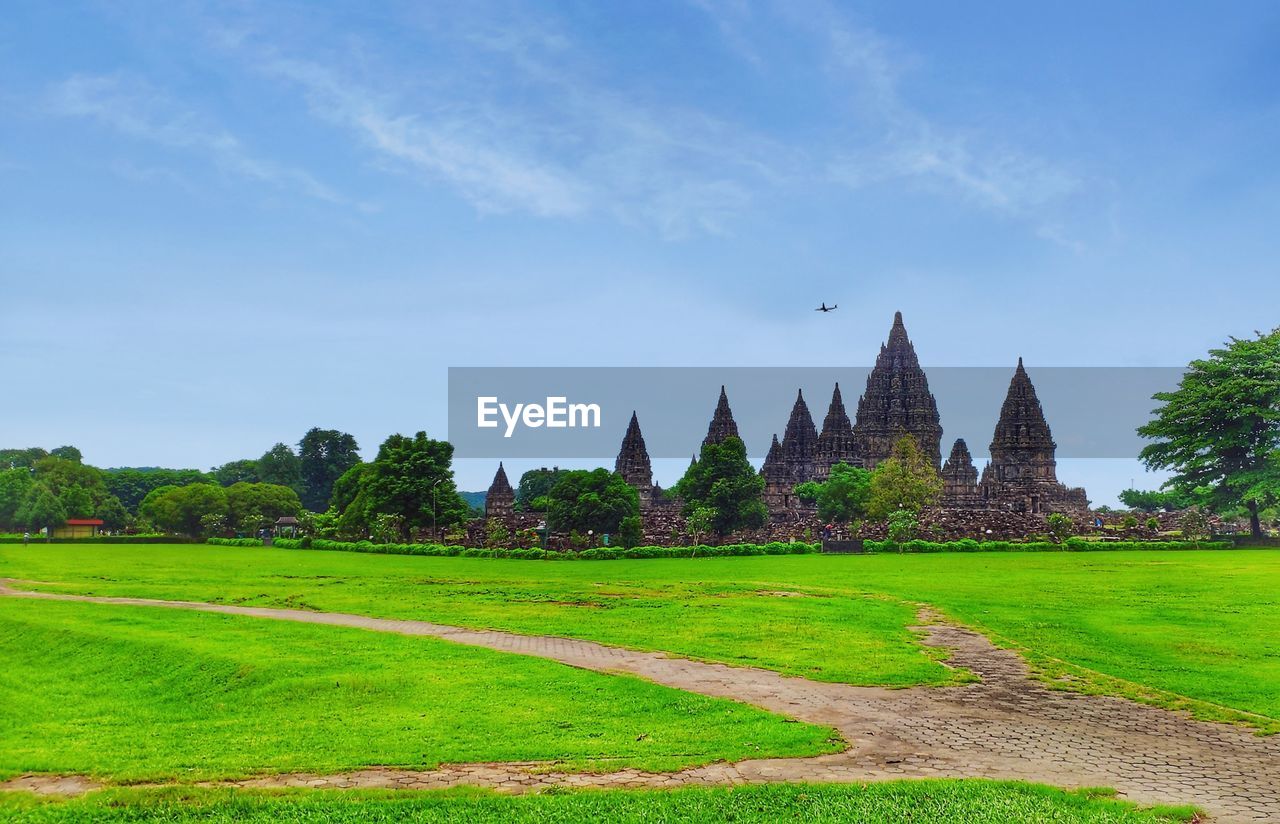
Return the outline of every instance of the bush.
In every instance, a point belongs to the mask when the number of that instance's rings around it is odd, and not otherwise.
[[[207,539],[206,543],[211,545],[237,547],[262,547],[264,544],[263,539],[250,537],[238,538],[228,538],[212,537]]]
[[[204,543],[204,539],[162,535],[113,535],[79,538],[55,538],[47,540],[43,535],[32,533],[30,543],[116,544],[187,544]],[[22,543],[23,537],[0,536],[0,544]]]
[[[806,554],[819,552],[818,544],[773,542],[766,544],[737,544],[712,547],[705,545],[677,547],[639,546],[630,548],[620,547],[599,547],[567,552],[554,551],[537,548],[466,548],[459,546],[432,544],[375,544],[368,541],[346,542],[315,538],[290,539],[280,538],[272,542],[274,547],[284,549],[313,549],[317,550],[424,556],[451,556],[477,558],[531,560],[601,560],[663,558],[691,558],[763,555]]]
[[[899,543],[888,540],[880,541],[870,540],[864,541],[864,552],[905,552],[920,553],[943,552],[1011,552],[1070,551],[1168,550],[1209,549],[1227,549],[1234,545],[1228,541],[1092,541],[1078,538],[1069,538],[1062,544],[1040,541],[1013,542],[1007,541],[978,541],[971,539],[942,542],[915,540]]]

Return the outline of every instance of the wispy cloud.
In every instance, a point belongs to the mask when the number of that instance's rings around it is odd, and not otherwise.
[[[48,109],[57,115],[91,119],[126,136],[175,150],[201,155],[215,164],[220,170],[243,178],[297,191],[307,196],[332,203],[347,203],[346,199],[306,171],[255,156],[230,132],[196,112],[182,107],[168,96],[141,79],[120,74],[98,75],[76,74],[53,86],[48,93]]]

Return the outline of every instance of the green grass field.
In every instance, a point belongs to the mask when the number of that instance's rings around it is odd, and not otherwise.
[[[27,797],[0,797],[0,816],[22,824],[90,824],[120,822],[291,824],[390,822],[557,822],[561,824],[616,822],[728,821],[767,824],[780,821],[825,822],[967,824],[1154,824],[1191,820],[1194,811],[1185,808],[1141,809],[1114,800],[1031,785],[980,781],[917,781],[844,786],[820,785],[772,785],[732,788],[643,791],[574,792],[511,797],[479,792],[298,792],[262,793],[205,790],[158,791],[115,790],[68,802],[49,802]]]
[[[0,778],[28,772],[88,774],[116,782],[211,779],[263,772],[310,771],[324,774],[372,765],[430,768],[444,762],[555,760],[561,769],[615,770],[627,766],[658,770],[766,755],[807,755],[841,749],[829,729],[791,722],[753,707],[675,690],[631,677],[598,674],[543,660],[451,644],[437,639],[141,607],[0,599]]]
[[[565,563],[384,556],[324,552],[184,546],[54,546],[0,547],[0,576],[36,581],[32,588],[91,594],[142,596],[309,608],[570,636],[857,684],[941,684],[962,677],[940,665],[910,634],[917,603],[926,603],[1020,651],[1049,675],[1071,674],[1080,688],[1125,694],[1191,709],[1202,717],[1248,721],[1266,732],[1280,731],[1280,661],[1272,633],[1280,623],[1280,554],[1269,550],[1087,553],[997,553],[846,557],[798,556]]]

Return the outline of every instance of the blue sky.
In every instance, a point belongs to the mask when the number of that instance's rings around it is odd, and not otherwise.
[[[870,361],[900,308],[924,364],[1179,365],[1225,339],[1276,325],[1280,252],[1280,9],[1271,3],[1131,4],[690,2],[395,4],[8,3],[0,29],[0,370],[9,396],[0,424],[4,446],[78,444],[92,463],[210,466],[296,439],[313,424],[352,431],[368,455],[392,431],[444,433],[448,365],[863,365]],[[1128,462],[1094,462],[1062,473],[1102,502],[1137,473]],[[461,486],[482,489],[493,467],[459,465]],[[842,306],[831,316],[809,311],[822,299]]]

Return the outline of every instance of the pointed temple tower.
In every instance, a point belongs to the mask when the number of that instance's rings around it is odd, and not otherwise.
[[[872,469],[891,454],[894,443],[905,433],[914,436],[921,450],[937,468],[940,464],[941,425],[935,398],[929,391],[927,380],[903,324],[901,312],[896,312],[887,343],[882,346],[875,365],[868,378],[866,390],[859,401],[853,432],[857,449],[865,468]]]
[[[978,482],[978,474],[964,439],[956,439],[949,457],[943,466],[941,474],[944,485],[941,502],[944,507],[955,508],[979,508],[982,503]]]
[[[508,518],[514,513],[515,492],[509,482],[501,461],[499,467],[487,492],[485,500],[485,518]]]
[[[854,466],[860,465],[851,422],[845,408],[838,383],[836,383],[829,408],[823,423],[821,434],[818,436],[814,464],[814,480],[824,481],[829,477],[831,467],[841,462]]]
[[[813,479],[818,436],[813,420],[801,391],[799,391],[785,430],[781,445],[782,457],[787,469],[792,484],[802,483]]]
[[[1086,509],[1088,505],[1085,490],[1078,488],[1066,488],[1056,477],[1056,445],[1034,388],[1019,358],[994,434],[990,449],[991,458],[982,475],[981,494],[988,508],[1004,508],[1033,514]]]
[[[703,445],[722,442],[730,436],[740,437],[737,426],[731,411],[724,386],[722,385],[717,405],[706,436],[703,441]]]
[[[780,512],[790,508],[794,495],[793,491],[794,483],[784,457],[783,447],[775,434],[766,458],[761,469],[761,474],[765,482],[765,488],[762,498],[771,513]]]
[[[636,412],[632,415],[615,462],[615,471],[631,486],[637,490],[642,508],[646,507],[651,503],[654,493],[654,488],[651,462],[644,439],[639,426]]]

